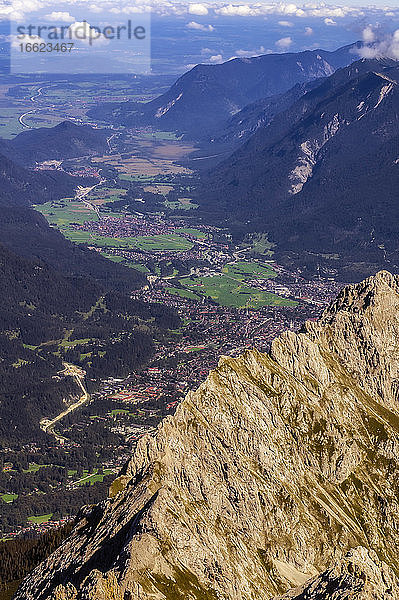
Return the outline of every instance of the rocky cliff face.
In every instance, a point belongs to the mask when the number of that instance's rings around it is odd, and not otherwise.
[[[399,537],[397,531],[399,512],[399,402],[398,398],[399,340],[399,277],[382,272],[360,284],[346,288],[317,323],[307,323],[299,334],[288,332],[275,340],[269,356],[251,349],[238,359],[224,357],[197,391],[189,394],[173,416],[164,420],[155,438],[141,439],[129,464],[111,487],[109,499],[99,505],[83,509],[71,537],[23,583],[15,598],[19,600],[217,600],[266,600],[279,597],[301,600],[391,600],[399,597]]]

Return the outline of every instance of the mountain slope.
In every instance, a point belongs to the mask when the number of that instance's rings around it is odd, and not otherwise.
[[[145,282],[145,277],[138,271],[112,262],[95,252],[67,240],[60,232],[49,226],[45,218],[36,211],[28,207],[1,206],[1,193],[0,195],[0,242],[15,253],[26,258],[33,258],[44,262],[51,267],[65,275],[79,277],[84,277],[97,282],[107,290],[117,290],[127,292],[138,287]]]
[[[79,331],[78,339],[89,339],[91,344],[86,344],[86,360],[79,353],[72,359],[87,371],[89,378],[126,374],[146,361],[153,351],[152,337],[169,326],[177,325],[178,319],[167,308],[132,300],[127,296],[111,292],[92,277],[73,277],[54,269],[40,261],[20,257],[0,244],[0,446],[12,443],[23,444],[32,439],[47,438],[38,428],[41,417],[58,414],[73,399],[79,394],[79,389],[70,377],[55,377],[63,368],[63,359],[68,361],[69,349],[62,341],[69,340],[74,331]],[[139,326],[139,322],[146,324],[145,331]]]
[[[2,154],[0,154],[0,205],[9,204],[22,206],[31,203],[42,203],[73,195],[78,185],[88,181],[73,177],[62,171],[55,171],[32,172],[23,167]]]
[[[386,67],[384,63],[363,61],[336,73],[314,90],[306,94],[285,112],[278,115],[268,127],[261,129],[243,146],[212,173],[205,186],[204,205],[214,212],[218,210],[231,221],[250,222],[248,226],[268,231],[281,250],[343,255],[346,261],[370,261],[380,265],[389,264],[396,270],[399,263],[398,249],[396,192],[399,174],[397,166],[399,123],[399,66]]]
[[[33,166],[38,162],[49,160],[60,160],[99,153],[107,151],[107,140],[108,132],[87,126],[80,126],[68,121],[64,121],[59,124],[50,128],[43,127],[24,131],[11,140],[0,139],[0,149],[9,159],[23,166]]]
[[[196,392],[189,393],[173,417],[168,417],[161,425],[155,438],[141,438],[130,462],[110,490],[110,498],[98,506],[84,508],[69,539],[21,585],[16,600],[76,600],[135,599],[256,600],[273,597],[331,569],[308,586],[313,594],[295,592],[298,599],[329,600],[393,598],[398,587],[399,547],[396,524],[398,518],[399,418],[398,400],[399,278],[383,271],[361,283],[344,289],[318,322],[308,322],[301,333],[288,332],[275,340],[269,356],[253,350],[236,359],[225,357]],[[361,595],[361,570],[356,567],[350,578],[339,575],[348,564],[345,554],[355,548],[356,561],[368,562],[367,573],[375,564],[376,578],[391,590],[392,595],[366,580],[368,590],[377,589],[377,595]],[[323,585],[337,567],[337,585]]]
[[[211,145],[233,145],[241,144],[259,129],[267,127],[278,114],[288,109],[300,98],[309,91],[320,85],[323,79],[316,79],[310,82],[298,84],[286,92],[260,100],[245,107],[221,125],[219,129],[213,133],[210,142]]]
[[[397,578],[390,568],[383,562],[378,557],[374,552],[369,552],[362,548],[357,548],[349,552],[345,557],[319,576],[315,577],[312,581],[280,598],[277,600],[320,600],[326,598],[336,599],[377,600],[390,600],[399,596],[399,588]]]
[[[89,113],[98,118],[104,118],[128,125],[148,124],[161,129],[178,130],[195,138],[209,135],[223,122],[249,104],[261,99],[286,92],[295,85],[330,75],[338,68],[345,66],[356,60],[357,43],[331,52],[321,50],[307,51],[299,53],[272,54],[250,58],[234,59],[219,65],[198,65],[178,79],[169,91],[147,104],[128,103],[101,107]]]

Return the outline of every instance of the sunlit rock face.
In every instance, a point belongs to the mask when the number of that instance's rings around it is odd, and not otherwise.
[[[275,340],[269,355],[251,349],[238,359],[222,357],[218,366],[196,392],[190,392],[173,417],[165,418],[155,437],[142,438],[125,470],[111,486],[109,499],[96,506],[83,508],[73,532],[61,547],[25,580],[16,596],[16,600],[217,600],[260,600],[280,597],[301,600],[392,600],[398,597],[399,547],[398,524],[399,420],[398,382],[399,356],[399,278],[383,271],[361,283],[344,289],[318,322],[307,323],[300,333],[287,332]]]

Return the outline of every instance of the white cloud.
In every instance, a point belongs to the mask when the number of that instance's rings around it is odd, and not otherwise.
[[[262,11],[259,5],[251,7],[250,5],[234,5],[230,4],[224,6],[220,8],[215,8],[215,13],[224,16],[257,16],[262,14]]]
[[[334,19],[330,18],[325,18],[324,21],[325,25],[329,26],[333,26],[337,25],[337,23]]]
[[[207,6],[204,4],[196,3],[194,4],[190,4],[189,8],[188,10],[189,14],[200,16],[205,16],[209,13]]]
[[[377,35],[375,33],[370,27],[366,27],[363,33],[363,38],[369,38],[370,40],[369,44],[361,48],[358,52],[362,58],[391,58],[399,61],[399,28],[392,34],[385,35],[384,39],[377,39]],[[371,40],[373,33],[375,41]]]
[[[101,33],[94,27],[92,27],[88,22],[84,21],[82,22],[75,22],[70,25],[66,34],[64,38],[72,39],[87,45],[96,45],[96,46],[109,44],[110,40]]]
[[[376,38],[375,33],[372,28],[373,27],[369,26],[365,28],[362,33],[363,41],[366,43],[370,43],[374,42]]]
[[[278,40],[275,44],[277,48],[282,49],[282,50],[287,49],[293,44],[293,40],[291,36],[287,36]]]
[[[68,22],[70,23],[75,21],[75,18],[70,15],[69,12],[61,12],[53,11],[52,13],[45,15],[45,18],[50,21],[63,22]]]
[[[214,55],[209,58],[209,61],[214,64],[219,64],[223,62],[223,56],[220,54],[216,54],[218,55]]]
[[[192,21],[186,25],[187,28],[200,31],[210,32],[214,31],[214,27],[211,25],[206,25],[198,23],[194,21]]]
[[[312,28],[310,27],[306,27],[305,30],[305,35],[308,36],[312,36],[314,32]]]
[[[90,5],[89,9],[91,13],[99,13],[103,12],[103,7],[102,7],[98,5],[92,5],[94,4]]]
[[[240,49],[235,51],[235,55],[234,58],[240,57],[241,58],[257,56],[261,55],[266,53],[266,50],[264,46],[262,46],[258,49],[250,50],[246,50]]]
[[[294,26],[294,24],[292,22],[284,20],[280,20],[282,21],[278,21],[278,24],[283,27],[290,27],[290,28]]]
[[[153,12],[159,15],[178,16],[194,15],[199,16],[205,16],[211,13],[222,16],[241,17],[261,17],[275,16],[280,17],[282,23],[287,20],[287,24],[291,19],[306,17],[324,19],[360,18],[370,14],[377,19],[377,15],[389,18],[393,16],[399,16],[399,12],[392,1],[383,6],[382,1],[380,6],[373,0],[376,5],[369,8],[366,1],[363,6],[348,3],[339,5],[338,0],[333,4],[325,3],[321,0],[304,0],[302,5],[289,0],[279,0],[275,2],[256,0],[209,0],[194,2],[187,0],[155,0],[151,8],[151,0],[120,0],[116,3],[111,0],[69,0],[68,5],[58,3],[53,0],[0,0],[0,19],[12,17],[19,20],[30,13],[41,10],[45,15],[45,10],[50,13],[72,10],[72,6],[87,6],[91,14],[100,13],[128,14]]]

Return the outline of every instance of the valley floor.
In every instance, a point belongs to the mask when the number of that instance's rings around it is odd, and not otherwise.
[[[47,444],[32,444],[19,450],[0,452],[4,462],[0,501],[7,516],[3,521],[3,536],[7,538],[35,534],[60,525],[74,514],[80,504],[101,498],[108,484],[130,455],[137,440],[146,433],[151,433],[164,416],[173,412],[188,390],[194,389],[203,381],[222,355],[237,355],[250,346],[266,351],[272,339],[287,328],[296,329],[307,319],[317,317],[335,295],[340,286],[330,280],[306,281],[299,271],[292,274],[273,261],[272,249],[265,236],[254,236],[239,247],[232,244],[229,232],[212,226],[196,216],[197,207],[191,194],[197,176],[180,162],[192,152],[193,147],[164,132],[131,130],[110,133],[110,153],[104,156],[70,160],[53,167],[77,175],[90,175],[97,178],[97,185],[84,190],[79,189],[74,197],[36,207],[54,227],[75,243],[82,243],[111,260],[142,271],[147,275],[147,284],[132,294],[134,298],[170,306],[181,316],[182,326],[156,341],[156,354],[143,369],[129,376],[89,382],[87,395],[73,411],[66,410],[59,418],[42,422],[50,432]],[[58,343],[74,352],[78,362],[90,361],[91,341],[68,336]],[[56,512],[54,508],[64,494],[65,500]],[[82,460],[90,446],[91,458]]]

